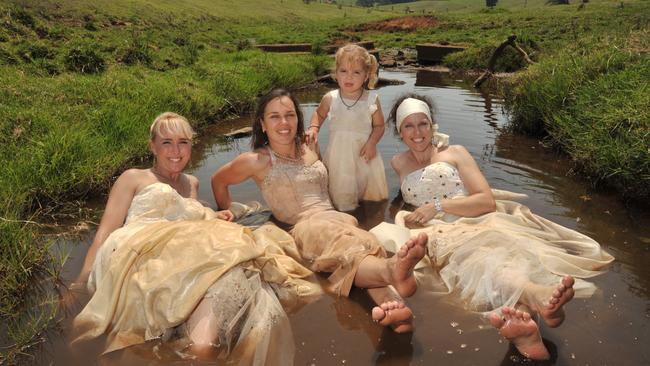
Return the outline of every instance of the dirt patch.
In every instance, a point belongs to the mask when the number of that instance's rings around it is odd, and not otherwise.
[[[404,17],[386,20],[377,22],[362,24],[355,27],[354,30],[358,32],[365,31],[381,31],[385,32],[398,31],[412,31],[423,28],[432,28],[438,26],[438,20],[432,16],[407,16],[409,17]]]

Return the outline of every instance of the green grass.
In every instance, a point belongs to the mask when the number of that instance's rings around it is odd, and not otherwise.
[[[550,58],[506,83],[507,105],[513,115],[515,129],[534,135],[546,135],[575,161],[579,169],[594,182],[612,186],[625,195],[638,201],[647,201],[650,196],[650,85],[650,57],[631,50],[623,41],[613,47],[596,49],[585,52],[575,51]],[[647,50],[650,44],[644,32],[645,46]]]

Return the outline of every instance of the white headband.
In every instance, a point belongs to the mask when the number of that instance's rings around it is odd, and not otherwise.
[[[396,125],[398,133],[405,118],[412,114],[419,113],[424,113],[431,123],[430,111],[429,107],[426,102],[418,99],[412,98],[407,98],[401,102],[396,112]],[[437,129],[437,125],[436,127],[434,123],[434,129],[438,130]]]
[[[444,134],[438,133],[438,125],[432,121],[429,107],[427,103],[421,100],[413,98],[407,98],[401,102],[396,112],[396,125],[398,133],[405,118],[412,114],[419,113],[423,113],[432,124],[432,129],[434,140],[434,144],[439,147],[446,146],[449,144],[449,136]]]

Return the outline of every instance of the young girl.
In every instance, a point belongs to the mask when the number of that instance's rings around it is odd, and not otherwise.
[[[387,199],[388,192],[383,162],[377,151],[376,145],[384,133],[384,119],[377,93],[365,88],[373,88],[377,80],[378,64],[374,56],[370,55],[366,49],[356,45],[349,44],[337,50],[335,75],[339,88],[328,93],[324,96],[312,117],[306,136],[308,143],[317,142],[318,133],[323,122],[329,115],[330,121],[330,133],[328,146],[323,160],[329,172],[329,193],[334,206],[340,211],[350,211],[356,208],[359,200],[379,201]]]

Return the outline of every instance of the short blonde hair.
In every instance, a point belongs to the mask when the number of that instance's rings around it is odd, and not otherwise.
[[[375,57],[364,48],[355,44],[347,44],[337,50],[335,57],[335,65],[334,76],[337,69],[345,63],[353,63],[357,62],[361,63],[368,74],[368,89],[373,89],[377,83],[378,77],[377,70],[378,72],[378,63]]]
[[[155,118],[154,122],[150,125],[150,140],[153,141],[155,137],[160,135],[162,130],[166,130],[191,140],[194,137],[195,133],[191,126],[186,118],[178,114],[171,112],[164,112]]]

